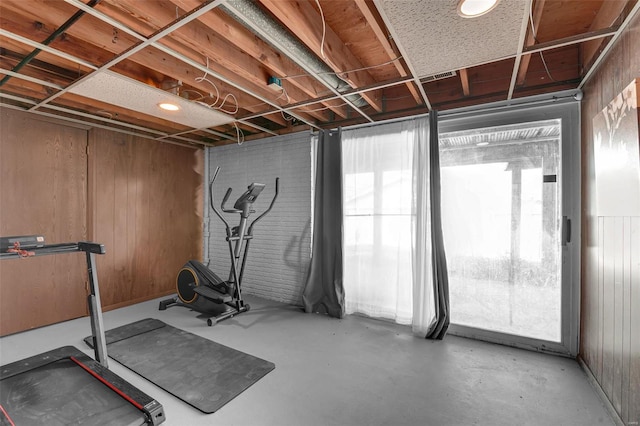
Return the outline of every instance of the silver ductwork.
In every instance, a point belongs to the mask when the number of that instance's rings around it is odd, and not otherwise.
[[[324,63],[309,49],[301,43],[270,16],[257,6],[253,0],[228,0],[219,7],[262,39],[284,54],[316,78],[323,81],[327,86],[335,89],[339,92],[343,92],[353,88],[336,76],[330,68]],[[344,97],[358,107],[363,107],[369,105],[360,95],[350,95]]]

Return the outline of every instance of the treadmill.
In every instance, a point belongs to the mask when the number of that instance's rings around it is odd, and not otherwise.
[[[37,425],[55,426],[60,425],[157,425],[165,421],[165,417],[162,405],[108,369],[107,354],[95,261],[95,254],[105,254],[104,245],[88,242],[83,242],[46,245],[42,236],[18,236],[14,237],[0,237],[0,260],[26,258],[35,256],[82,252],[86,255],[90,292],[88,300],[95,360],[91,358],[73,346],[66,346],[5,365],[0,366],[0,426]]]

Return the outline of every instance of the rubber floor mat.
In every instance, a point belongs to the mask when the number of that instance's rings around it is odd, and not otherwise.
[[[159,320],[147,318],[106,332],[108,355],[116,361],[180,399],[205,413],[213,413],[259,380],[276,367],[273,363],[256,357],[171,326]],[[84,339],[88,345],[92,346],[91,337]]]

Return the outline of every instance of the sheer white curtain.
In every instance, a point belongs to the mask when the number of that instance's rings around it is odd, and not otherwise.
[[[415,333],[425,334],[434,317],[431,265],[431,248],[429,202],[428,120],[424,118],[358,129],[343,131],[344,245],[344,280],[346,312],[365,314],[374,317],[390,319],[402,324],[412,324]]]

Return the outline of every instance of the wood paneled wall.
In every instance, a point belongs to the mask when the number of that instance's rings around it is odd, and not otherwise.
[[[97,259],[103,307],[109,309],[157,297],[175,292],[175,276],[188,259],[202,259],[202,219],[203,151],[157,142],[100,129],[91,129],[89,136],[89,238],[106,246],[107,254]]]
[[[0,108],[0,236],[43,234],[48,244],[89,240],[104,244],[108,254],[96,257],[102,304],[106,310],[166,295],[175,292],[175,278],[181,266],[189,259],[202,257],[202,213],[203,151],[125,135],[111,131],[72,127],[65,123],[42,119],[34,114]],[[85,257],[80,253],[0,261],[0,336],[86,315],[87,275]]]
[[[597,72],[584,89],[585,95],[582,105],[582,118],[583,186],[582,190],[583,212],[581,357],[587,365],[625,424],[631,425],[640,423],[640,217],[598,217],[596,211],[595,165],[592,120],[603,108],[635,78],[640,77],[640,13],[633,20]],[[625,190],[624,182],[620,182],[620,190]]]
[[[86,239],[87,130],[65,126],[53,122],[34,119],[34,115],[0,108],[0,236],[42,234],[48,244],[80,241]],[[85,285],[87,274],[85,256],[81,253],[23,259],[3,260],[0,264],[0,336],[46,324],[58,322],[82,316],[87,314]]]

